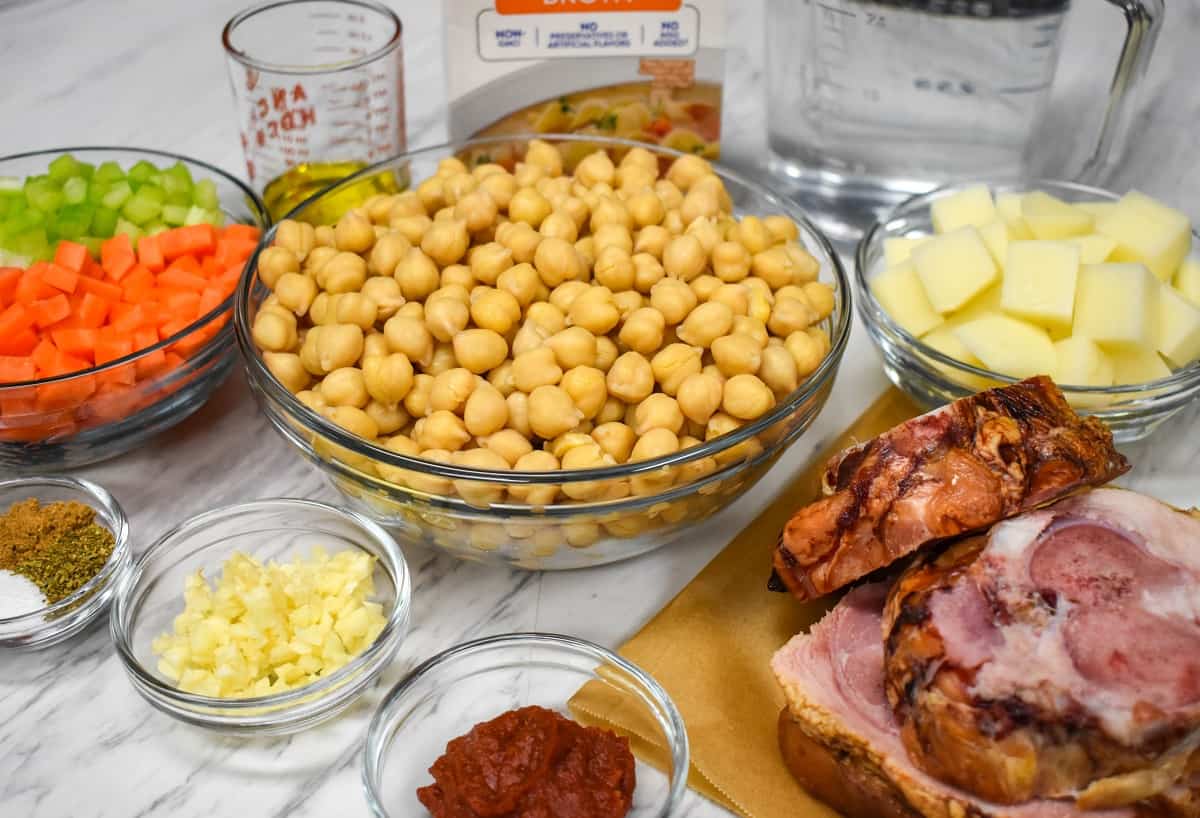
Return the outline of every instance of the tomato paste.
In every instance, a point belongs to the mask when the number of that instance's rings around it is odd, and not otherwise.
[[[549,709],[533,706],[507,712],[472,728],[467,734],[448,742],[445,753],[429,768],[435,783],[418,789],[417,797],[435,818],[621,818],[630,810],[635,782],[635,764],[627,739],[597,728],[585,727]]]

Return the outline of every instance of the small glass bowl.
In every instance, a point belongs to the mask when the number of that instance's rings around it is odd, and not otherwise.
[[[712,170],[723,181],[737,216],[783,214],[795,221],[802,243],[820,264],[820,279],[834,289],[836,306],[821,326],[827,333],[832,347],[817,369],[762,417],[699,445],[661,457],[596,468],[563,471],[521,472],[471,468],[403,455],[352,434],[303,403],[270,372],[250,335],[255,315],[269,292],[257,275],[257,253],[239,289],[235,320],[250,387],[273,426],[341,492],[349,505],[398,532],[399,536],[464,558],[536,570],[566,570],[628,559],[682,539],[750,489],[816,418],[828,398],[847,343],[852,318],[848,278],[828,241],[793,203],[717,165]],[[441,160],[460,157],[510,162],[522,157],[530,136],[474,139],[413,151],[372,166],[316,195],[288,215],[292,219],[322,223],[353,204],[362,181],[382,177],[401,187],[434,174]],[[654,153],[663,168],[684,154],[654,145],[583,135],[537,135],[559,147],[569,167],[587,154],[603,148],[617,155],[634,147]],[[524,501],[530,487],[552,499],[536,504]],[[257,252],[271,246],[276,230],[265,233]]]
[[[898,325],[879,304],[869,286],[870,278],[884,269],[884,242],[890,238],[933,235],[930,207],[934,201],[953,195],[969,185],[953,184],[908,199],[872,226],[858,246],[854,282],[856,308],[869,334],[881,353],[886,376],[924,408],[933,408],[987,388],[1014,383],[1019,379],[960,362],[929,346]],[[1118,442],[1131,442],[1147,436],[1160,424],[1200,396],[1200,362],[1195,362],[1153,382],[1105,387],[1093,387],[1057,384],[1073,407],[1082,414],[1095,416],[1106,422]],[[1041,190],[1065,201],[1116,201],[1121,197],[1111,191],[1070,182],[1040,179],[987,182],[993,194]],[[1200,253],[1200,235],[1194,237],[1192,255]]]
[[[644,671],[601,646],[569,636],[535,633],[518,633],[485,638],[455,646],[422,663],[392,689],[382,703],[368,730],[363,759],[363,782],[368,803],[374,818],[395,818],[425,814],[416,796],[417,788],[433,782],[427,770],[443,753],[449,741],[468,732],[475,725],[522,706],[540,706],[572,716],[567,703],[585,684],[602,686],[604,694],[618,696],[624,718],[634,717],[647,732],[639,737],[670,751],[670,768],[664,773],[638,759],[631,818],[665,818],[674,814],[686,790],[690,760],[688,740],[682,717],[664,689]]]
[[[66,470],[120,455],[176,424],[200,408],[233,369],[236,355],[231,317],[234,294],[170,338],[101,366],[62,376],[0,386],[0,467],[21,470]],[[212,179],[227,223],[246,223],[265,229],[271,222],[261,201],[242,181],[207,163],[162,151],[108,147],[80,147],[38,151],[0,158],[0,176],[26,176],[45,173],[48,163],[65,152],[92,164],[113,160],[126,169],[141,159],[160,164],[180,162],[198,179]],[[174,366],[161,366],[167,353],[180,354],[185,359]]]
[[[98,523],[113,533],[115,542],[112,554],[99,573],[71,595],[54,604],[13,617],[0,618],[0,647],[35,649],[48,647],[74,636],[107,611],[116,586],[127,570],[130,562],[129,525],[123,509],[108,491],[91,481],[63,476],[37,476],[0,481],[0,513],[6,511],[13,503],[33,497],[44,503],[59,501],[78,501],[94,509]]]
[[[111,619],[112,636],[120,658],[135,689],[154,707],[186,723],[238,735],[279,735],[310,727],[346,709],[380,674],[396,653],[409,625],[411,588],[408,567],[396,542],[375,523],[354,512],[311,501],[296,499],[271,499],[228,506],[197,515],[163,535],[136,562],[118,588]],[[331,554],[350,547],[376,557],[374,601],[381,603],[388,622],[373,644],[342,668],[316,682],[284,693],[241,699],[215,698],[181,691],[158,671],[151,644],[156,637],[171,630],[175,616],[182,611],[184,579],[202,568],[209,578],[237,551],[265,561],[309,555],[315,546]]]

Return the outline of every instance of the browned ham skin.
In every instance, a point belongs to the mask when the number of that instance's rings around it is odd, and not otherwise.
[[[837,455],[825,466],[825,497],[796,512],[785,527],[774,555],[774,568],[780,580],[801,600],[824,596],[928,544],[982,529],[1006,518],[1051,502],[1082,488],[1104,484],[1128,470],[1130,464],[1115,450],[1109,430],[1095,418],[1079,418],[1050,379],[1039,376],[1007,387],[985,391],[909,421],[868,442]]]

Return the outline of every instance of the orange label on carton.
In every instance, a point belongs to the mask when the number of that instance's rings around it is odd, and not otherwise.
[[[624,12],[677,11],[681,8],[682,0],[495,0],[496,11],[501,14],[535,14],[560,12],[567,13],[584,13],[614,11]]]

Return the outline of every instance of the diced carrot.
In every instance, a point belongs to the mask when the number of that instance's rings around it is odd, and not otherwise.
[[[43,374],[51,371],[54,367],[58,354],[57,348],[49,338],[43,337],[31,353],[30,356],[35,363],[39,372]]]
[[[110,309],[111,302],[91,293],[85,293],[76,311],[83,327],[97,328],[103,325]]]
[[[34,301],[52,297],[58,294],[58,290],[45,283],[43,279],[44,270],[48,266],[44,263],[35,263],[22,274],[14,292],[14,300],[19,303],[29,304]]]
[[[122,283],[123,293],[123,300],[129,303],[140,303],[148,298],[148,294],[155,286],[155,276],[145,267],[139,265],[125,277]]]
[[[115,281],[119,281],[129,270],[136,263],[136,259],[130,238],[127,234],[120,233],[107,240],[101,245],[101,265],[108,277]]]
[[[220,275],[224,270],[224,265],[221,264],[214,255],[207,255],[200,259],[201,274],[206,278],[210,280]]]
[[[68,293],[74,293],[80,277],[78,273],[56,263],[50,263],[42,275],[43,281],[58,290]]]
[[[137,250],[139,263],[151,271],[157,273],[164,269],[165,263],[156,234],[155,236],[144,236],[139,240]]]
[[[57,246],[54,259],[55,263],[76,273],[81,273],[89,256],[87,248],[81,244],[61,239]]]
[[[10,337],[33,327],[35,323],[35,315],[24,305],[18,302],[11,305],[0,313],[0,337]]]
[[[176,320],[183,319],[190,322],[195,320],[200,299],[200,292],[174,292],[165,298],[165,303],[169,312]]]
[[[103,336],[95,338],[94,355],[94,362],[98,366],[118,359],[132,353],[133,349],[133,339],[129,337],[112,337]]]
[[[71,307],[66,295],[62,293],[58,293],[52,297],[34,302],[29,305],[29,310],[39,328],[47,328],[67,318],[71,313]]]
[[[137,380],[137,371],[134,363],[127,363],[95,374],[100,391],[106,385],[117,385],[125,387],[135,384]]]
[[[0,304],[12,302],[19,281],[24,271],[20,268],[16,267],[0,267]]]
[[[158,330],[160,339],[165,340],[186,329],[193,321],[185,318],[172,318],[159,326]]]
[[[196,312],[198,318],[207,314],[219,306],[225,299],[227,294],[221,290],[219,286],[210,285],[201,293]]]
[[[260,232],[258,228],[252,225],[233,223],[222,229],[221,238],[225,240],[232,240],[249,241],[256,244],[260,237]]]
[[[157,286],[161,288],[199,292],[207,286],[208,282],[204,276],[199,274],[172,267],[159,274],[156,280]]]
[[[216,234],[215,227],[210,224],[196,224],[172,229],[158,234],[159,245],[165,260],[169,262],[177,257],[187,254],[204,254],[211,253],[216,244]]]
[[[113,302],[121,300],[124,292],[121,286],[114,283],[96,278],[81,277],[79,281],[78,290],[85,294],[90,293],[109,302]]]
[[[86,260],[82,269],[79,271],[82,276],[95,279],[100,279],[104,277],[104,272],[100,264],[89,255]]]
[[[139,379],[149,377],[160,371],[166,365],[166,356],[164,350],[160,349],[153,352],[145,354],[134,361],[137,376]]]
[[[140,327],[145,326],[147,322],[147,315],[142,305],[134,305],[119,303],[113,305],[110,315],[109,327],[121,333],[129,334]]]
[[[0,336],[0,355],[15,356],[28,356],[38,344],[38,335],[31,329],[25,329],[15,334],[7,336]]]
[[[37,408],[44,410],[63,409],[77,406],[89,398],[95,391],[97,385],[93,376],[82,376],[55,383],[44,384],[37,387]],[[64,362],[64,366],[71,366],[77,363],[81,364],[80,369],[87,368],[87,363],[76,360],[71,362]],[[56,374],[66,374],[74,370],[69,370]]]
[[[257,246],[257,241],[250,241],[225,238],[219,241],[214,253],[214,258],[221,264],[226,266],[233,265],[244,266],[245,262],[252,254]]]
[[[97,338],[97,330],[86,328],[56,329],[51,331],[51,336],[55,344],[61,352],[81,358],[91,362],[95,353],[95,349]]]
[[[133,332],[134,351],[141,350],[154,345],[158,343],[160,339],[158,333],[157,328],[152,326],[143,326]]]
[[[24,356],[0,356],[0,383],[17,383],[36,379],[36,365],[31,358]]]
[[[173,270],[184,271],[191,274],[200,275],[202,270],[201,264],[199,260],[195,255],[187,254],[177,258],[170,263],[167,268],[168,271]]]
[[[3,428],[8,428],[12,418],[31,414],[36,412],[36,390],[32,388],[13,388],[9,387],[0,394],[0,416],[4,416],[7,422]]]

